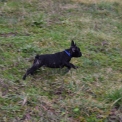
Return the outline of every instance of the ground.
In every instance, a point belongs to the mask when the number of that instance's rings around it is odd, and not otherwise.
[[[0,3],[0,120],[3,122],[121,122],[122,120],[122,46],[122,4],[121,0],[109,0],[103,1],[97,0],[45,0],[47,1],[39,0],[22,0],[18,1],[14,0],[1,0]],[[70,72],[66,73],[66,68],[62,69],[52,69],[43,67],[32,76],[27,77],[27,78],[24,82],[22,78],[27,69],[31,66],[34,58],[36,54],[45,54],[58,52],[70,47],[70,43],[72,39],[77,43],[81,50],[83,55],[81,58],[73,58],[71,62],[79,67],[77,70],[73,69]]]

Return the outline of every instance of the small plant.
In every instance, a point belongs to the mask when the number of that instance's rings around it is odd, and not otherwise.
[[[107,103],[108,102],[112,102],[112,106],[113,105],[117,107],[118,107],[122,106],[122,88],[118,89],[117,89],[110,92],[106,94]]]

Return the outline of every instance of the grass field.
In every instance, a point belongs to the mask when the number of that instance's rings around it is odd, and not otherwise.
[[[39,0],[0,0],[0,118],[1,122],[122,122],[122,4],[121,0],[78,0],[45,0],[47,1]],[[72,39],[74,39],[77,44],[80,48],[83,54],[83,56],[79,58],[73,58],[71,62],[79,67],[77,70],[73,69],[69,72],[65,73],[66,68],[62,69],[58,69],[42,68],[33,75],[35,76],[29,76],[25,81],[21,80],[25,72],[31,65],[36,54],[54,53],[68,48]]]

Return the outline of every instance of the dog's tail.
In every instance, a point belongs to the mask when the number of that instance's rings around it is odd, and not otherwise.
[[[38,64],[39,62],[39,56],[38,53],[35,57],[33,64],[34,65]]]
[[[39,59],[39,55],[37,54],[35,57],[35,59]]]
[[[34,63],[37,63],[35,62],[39,59],[39,55],[38,54],[35,56]]]

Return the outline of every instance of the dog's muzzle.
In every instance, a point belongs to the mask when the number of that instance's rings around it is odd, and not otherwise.
[[[78,56],[79,57],[83,56],[82,55],[81,51]]]

